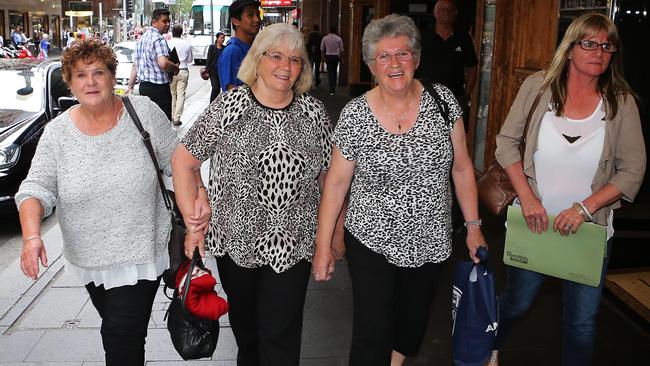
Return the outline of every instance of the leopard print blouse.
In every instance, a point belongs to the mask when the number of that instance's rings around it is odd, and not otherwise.
[[[243,86],[219,95],[199,118],[181,142],[194,157],[202,161],[211,158],[208,190],[212,211],[209,231],[206,237],[206,247],[216,256],[228,255],[239,265],[248,269],[268,265],[277,273],[285,271],[302,259],[310,260],[313,255],[318,206],[320,197],[317,179],[320,173],[328,169],[331,157],[331,141],[332,129],[329,118],[321,102],[307,94],[297,95],[289,105],[282,109],[272,109],[259,103],[248,86]]]
[[[372,251],[384,255],[389,263],[402,267],[417,267],[428,262],[443,262],[451,253],[451,201],[450,174],[453,158],[453,148],[451,140],[453,122],[462,116],[462,111],[452,94],[446,87],[436,83],[435,87],[442,100],[449,108],[448,122],[443,119],[433,98],[423,90],[417,119],[412,129],[401,135],[392,134],[383,129],[373,114],[364,95],[350,101],[343,110],[333,136],[334,143],[346,159],[356,163],[345,224],[348,231]]]

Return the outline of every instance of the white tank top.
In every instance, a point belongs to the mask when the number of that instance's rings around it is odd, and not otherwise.
[[[537,151],[533,154],[538,190],[543,205],[549,215],[556,215],[568,208],[575,202],[580,202],[592,194],[591,184],[595,175],[603,149],[605,134],[605,113],[602,98],[598,105],[590,116],[584,119],[577,120],[555,116],[553,111],[546,112],[540,125]],[[608,239],[613,233],[611,215],[608,221]]]

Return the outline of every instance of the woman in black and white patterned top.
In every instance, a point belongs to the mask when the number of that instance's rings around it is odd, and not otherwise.
[[[412,20],[405,16],[391,15],[368,24],[363,36],[363,57],[379,84],[374,89],[350,102],[343,110],[334,134],[333,158],[320,207],[316,254],[313,261],[316,280],[329,280],[334,268],[334,260],[330,249],[336,221],[351,183],[348,211],[345,222],[346,255],[353,286],[354,321],[350,365],[401,365],[406,356],[413,356],[418,352],[426,326],[428,313],[436,285],[439,266],[451,254],[451,204],[450,171],[454,181],[458,198],[468,229],[466,242],[471,258],[476,261],[475,252],[485,241],[481,232],[473,167],[466,150],[462,111],[450,91],[442,85],[435,85],[434,90],[441,100],[437,102],[413,76],[419,62],[420,48],[419,34]],[[448,116],[444,119],[441,109],[447,107]]]
[[[307,55],[301,34],[288,24],[277,24],[265,28],[256,38],[237,75],[246,85],[220,94],[200,117],[182,141],[173,158],[173,173],[179,208],[189,213],[198,188],[192,172],[200,167],[201,162],[211,158],[210,180],[208,189],[212,212],[209,230],[205,238],[207,249],[216,256],[219,274],[230,305],[230,322],[239,348],[238,365],[299,365],[303,307],[313,254],[319,199],[319,182],[328,168],[331,157],[331,124],[322,103],[306,93],[312,81]],[[196,246],[203,250],[203,233],[188,233],[185,244],[186,251],[191,254]]]

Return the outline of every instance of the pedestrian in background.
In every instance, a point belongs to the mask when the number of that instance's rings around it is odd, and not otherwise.
[[[39,52],[38,59],[43,61],[47,61],[50,47],[50,43],[48,39],[48,34],[43,33],[39,46]]]
[[[349,365],[354,366],[398,366],[404,364],[405,357],[417,355],[428,323],[430,308],[438,282],[441,264],[452,254],[451,195],[450,178],[454,179],[457,195],[465,216],[467,229],[466,244],[470,257],[476,262],[475,252],[485,241],[480,228],[477,192],[473,165],[467,151],[461,109],[449,89],[441,85],[430,86],[450,113],[444,117],[434,98],[413,75],[418,65],[421,49],[419,32],[411,18],[394,14],[371,22],[365,29],[362,40],[363,57],[378,84],[374,89],[349,102],[343,109],[334,133],[333,155],[320,206],[313,270],[316,281],[329,280],[334,270],[332,243],[336,224],[349,189],[349,207],[345,220],[345,250],[353,291],[353,330]]]
[[[584,222],[591,221],[606,228],[606,256],[603,260],[600,286],[594,287],[562,279],[563,304],[562,331],[562,346],[561,365],[566,366],[592,366],[597,316],[614,235],[613,210],[621,206],[621,200],[632,201],[638,192],[644,177],[646,155],[639,113],[632,90],[624,78],[620,39],[615,25],[606,15],[590,12],[579,17],[570,24],[547,69],[529,76],[522,84],[497,138],[496,158],[507,174],[517,194],[517,202],[531,232],[540,233],[551,228],[564,236],[575,234]],[[507,288],[499,298],[499,326],[496,349],[502,347],[514,321],[529,310],[546,277],[542,274],[514,267],[508,267]],[[494,353],[490,365],[498,365],[498,353]],[[522,140],[526,142],[523,158],[519,148]],[[549,215],[556,216],[551,223]]]
[[[229,41],[218,60],[218,75],[220,79],[220,85],[223,92],[243,84],[243,82],[237,78],[239,68],[260,29],[260,14],[259,12],[260,2],[253,0],[236,0],[229,6],[230,17],[235,34]]]
[[[206,62],[206,70],[208,74],[212,89],[211,88],[210,103],[214,100],[221,91],[218,69],[217,67],[218,61],[224,48],[223,44],[225,39],[225,34],[219,31],[216,36],[216,42],[209,47]]]
[[[68,36],[66,44],[66,49],[70,47],[75,40],[75,36],[73,32],[71,30],[68,34]]]
[[[168,43],[169,47],[176,50],[180,64],[178,74],[174,76],[170,85],[172,100],[171,104],[172,112],[172,122],[174,126],[181,126],[181,118],[184,107],[185,97],[189,76],[189,71],[188,67],[193,61],[193,56],[189,42],[181,38],[183,31],[183,26],[177,23],[172,29],[173,38]]]
[[[311,61],[311,66],[313,69],[314,74],[315,86],[317,87],[321,84],[320,77],[321,49],[322,36],[319,30],[319,25],[314,23],[312,32],[310,32],[307,38],[307,49],[309,53],[309,57]]]
[[[478,60],[474,48],[473,42],[466,30],[461,29],[456,23],[458,12],[456,0],[439,0],[435,5],[433,13],[435,20],[433,28],[422,29],[423,41],[421,61],[415,76],[424,79],[430,82],[441,83],[451,90],[463,110],[463,117],[466,132],[468,131],[469,111],[469,105],[472,92],[476,83],[478,72]]]
[[[327,67],[329,91],[330,95],[334,95],[337,82],[337,71],[343,50],[343,43],[341,38],[336,33],[336,28],[331,26],[329,34],[323,37],[320,45],[321,53],[324,56]]]
[[[179,72],[179,66],[169,60],[169,47],[162,35],[168,32],[170,20],[169,18],[170,12],[165,9],[155,9],[152,14],[152,26],[137,42],[134,61],[126,93],[132,93],[135,84],[136,78],[140,81],[139,88],[139,93],[148,97],[162,109],[170,122],[172,119],[172,100],[170,86],[171,77]]]
[[[139,133],[125,108],[121,98],[113,94],[116,78],[117,59],[112,49],[98,40],[78,41],[63,53],[62,68],[63,78],[80,104],[59,115],[45,126],[28,174],[15,197],[20,213],[23,241],[20,269],[30,278],[36,280],[39,270],[39,261],[44,267],[49,264],[41,233],[41,222],[56,206],[58,219],[64,240],[63,249],[66,273],[70,273],[83,283],[101,319],[101,335],[107,366],[145,365],[145,341],[153,302],[160,283],[160,276],[169,263],[166,247],[171,229],[170,219],[159,188],[154,166]],[[128,95],[144,127],[150,134],[159,165],[166,175],[171,175],[170,156],[177,142],[176,133],[165,120],[165,116],[158,106],[145,97]],[[207,214],[202,221],[207,225]]]
[[[299,364],[304,303],[314,247],[314,238],[319,198],[319,184],[324,178],[331,156],[331,124],[323,104],[305,92],[311,87],[311,71],[302,35],[289,24],[279,23],[267,27],[257,36],[237,75],[246,85],[221,94],[198,119],[183,139],[173,157],[173,178],[177,201],[183,213],[192,211],[197,191],[203,191],[193,174],[206,159],[211,159],[209,191],[212,213],[206,248],[216,256],[218,271],[230,305],[229,318],[238,348],[237,365],[295,366]],[[196,246],[204,253],[204,233],[191,232],[186,235],[185,248],[189,257]]]

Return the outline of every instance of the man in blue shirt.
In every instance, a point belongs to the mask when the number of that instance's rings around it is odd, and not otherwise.
[[[137,78],[140,82],[139,90],[141,95],[147,96],[163,110],[170,122],[172,118],[171,113],[171,104],[172,98],[169,84],[171,80],[171,76],[178,74],[179,70],[178,64],[173,63],[169,58],[170,50],[166,41],[162,35],[168,32],[170,24],[169,11],[165,9],[155,9],[152,14],[152,27],[143,34],[138,41],[135,52],[135,60],[129,80],[127,93],[132,92],[135,82],[137,73]]]
[[[231,21],[235,32],[219,58],[217,66],[221,88],[223,92],[243,84],[237,77],[238,70],[252,43],[260,28],[260,16],[259,12],[260,2],[253,0],[236,0],[231,5],[229,9]]]

